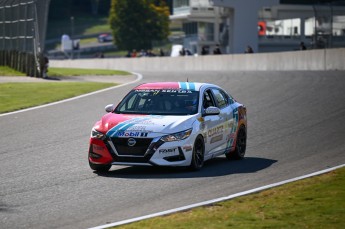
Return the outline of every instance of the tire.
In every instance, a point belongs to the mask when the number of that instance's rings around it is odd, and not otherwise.
[[[110,169],[112,165],[110,164],[105,165],[101,164],[95,164],[89,161],[89,165],[91,169],[97,172],[106,172],[110,170],[108,169]]]
[[[246,149],[246,144],[247,136],[246,129],[244,125],[241,125],[241,126],[238,131],[238,133],[236,139],[236,143],[235,150],[226,154],[226,158],[229,160],[239,160],[244,158]]]
[[[204,157],[205,147],[203,137],[199,135],[196,139],[194,143],[194,144],[190,169],[194,171],[200,170],[203,166],[204,162]]]

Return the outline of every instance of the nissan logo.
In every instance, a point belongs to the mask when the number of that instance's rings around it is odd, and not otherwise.
[[[135,145],[136,144],[136,140],[133,138],[129,138],[127,142],[128,146],[132,146],[131,147]]]

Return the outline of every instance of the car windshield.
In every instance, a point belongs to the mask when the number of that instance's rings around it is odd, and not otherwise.
[[[132,90],[120,103],[114,111],[114,113],[123,114],[141,114],[164,115],[189,115],[197,113],[198,109],[199,93],[196,91],[187,90],[165,89],[144,89],[142,90]]]

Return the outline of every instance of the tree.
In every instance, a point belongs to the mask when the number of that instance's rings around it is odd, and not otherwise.
[[[169,34],[169,9],[163,0],[112,0],[109,18],[110,25],[113,31],[114,41],[119,49],[128,50],[152,49],[152,41],[165,40]]]

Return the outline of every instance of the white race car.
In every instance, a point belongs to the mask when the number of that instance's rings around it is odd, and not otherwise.
[[[108,171],[112,165],[169,166],[184,166],[196,170],[200,169],[206,160],[225,154],[227,159],[243,159],[246,149],[247,128],[246,107],[239,103],[221,88],[213,84],[184,82],[158,82],[142,84],[130,91],[116,107],[111,104],[106,107],[107,113],[92,127],[88,157],[91,169],[101,172]]]

